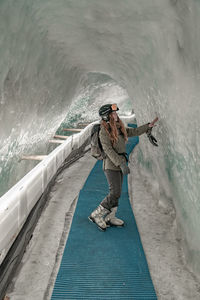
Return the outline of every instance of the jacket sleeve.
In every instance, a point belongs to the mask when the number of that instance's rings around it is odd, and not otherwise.
[[[113,163],[117,167],[121,165],[124,161],[125,160],[123,156],[119,155],[118,154],[114,149],[112,145],[111,141],[105,129],[105,128],[102,127],[99,134],[100,141],[102,145],[103,149],[105,153],[108,157]]]
[[[147,123],[147,124],[140,126],[136,128],[126,128],[127,133],[128,137],[137,136],[139,136],[143,134],[144,133],[146,133],[149,128],[148,124],[150,123]]]

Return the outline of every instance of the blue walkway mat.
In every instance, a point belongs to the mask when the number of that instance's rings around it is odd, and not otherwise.
[[[118,217],[123,219],[126,225],[122,228],[110,227],[104,232],[100,231],[95,224],[91,223],[88,219],[88,215],[97,207],[108,191],[108,187],[105,175],[102,169],[102,162],[98,161],[95,165],[87,179],[83,188],[80,192],[69,235],[65,248],[51,299],[54,300],[76,299],[95,300],[121,300],[125,299],[130,300],[155,300],[157,299],[150,275],[147,263],[134,217],[129,201],[127,182],[127,176],[124,177],[123,187],[118,212]],[[127,153],[131,152],[139,140],[138,137],[130,138],[127,144]]]

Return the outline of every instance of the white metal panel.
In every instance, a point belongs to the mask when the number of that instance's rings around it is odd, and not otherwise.
[[[28,211],[27,194],[27,190],[26,188],[22,188],[18,193],[18,228],[21,229],[21,228],[25,222],[27,218],[29,211]]]
[[[56,167],[56,157],[54,156],[50,156],[52,157],[48,157],[48,159],[45,159],[44,163],[44,167],[46,171],[46,177],[47,183],[49,183],[55,174],[57,170]]]
[[[18,197],[17,198],[18,194],[16,193],[17,194],[10,195],[6,202],[2,203],[1,207],[0,208],[0,255],[1,258],[5,255],[8,250],[8,247],[11,246],[15,239],[18,233],[19,228],[18,227],[18,211],[19,201],[17,201]]]
[[[27,205],[28,211],[30,212],[39,199],[43,192],[43,179],[42,172],[39,173],[37,172],[28,181],[26,185],[26,189]]]

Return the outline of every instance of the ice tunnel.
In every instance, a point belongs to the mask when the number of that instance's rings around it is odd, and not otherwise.
[[[138,126],[152,120],[155,116],[159,116],[159,123],[155,130],[160,147],[153,149],[150,143],[141,141],[134,159],[141,176],[146,178],[153,201],[158,209],[162,210],[164,215],[173,214],[173,229],[182,249],[187,267],[198,277],[200,273],[200,189],[199,185],[200,175],[200,131],[199,127],[200,115],[199,95],[200,71],[200,2],[196,0],[138,0],[134,1],[128,0],[122,2],[118,0],[102,1],[92,0],[73,1],[31,0],[27,1],[1,0],[0,5],[0,26],[1,30],[0,43],[1,47],[0,64],[0,137],[1,141],[0,156],[0,193],[1,197],[19,180],[38,164],[34,161],[25,161],[20,159],[23,153],[48,154],[57,147],[48,143],[49,139],[64,124],[68,127],[78,127],[78,123],[90,123],[98,119],[98,107],[109,102],[118,103],[122,115],[128,116],[134,111]]]

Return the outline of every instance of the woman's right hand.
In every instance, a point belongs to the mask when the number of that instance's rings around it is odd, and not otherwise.
[[[130,170],[126,163],[127,162],[123,162],[120,166],[120,167],[122,171],[123,175],[126,175],[130,173]]]

